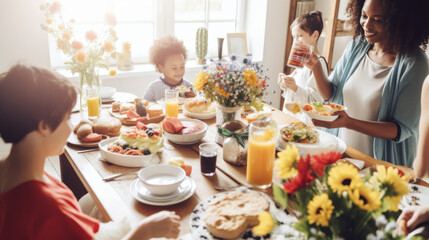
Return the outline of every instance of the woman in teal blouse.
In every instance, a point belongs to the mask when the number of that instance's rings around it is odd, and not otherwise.
[[[345,111],[337,112],[338,118],[332,122],[313,120],[315,125],[327,128],[329,132],[338,135],[339,130],[354,131],[371,137],[373,157],[377,159],[382,159],[397,165],[411,166],[416,154],[419,116],[420,116],[420,95],[422,84],[429,71],[428,58],[421,49],[427,46],[429,35],[428,0],[417,0],[411,3],[399,0],[350,0],[347,10],[351,15],[355,30],[354,40],[350,42],[328,79],[323,73],[317,57],[313,56],[306,66],[313,71],[319,91],[325,100],[343,105],[348,96],[343,93],[348,80],[353,79],[355,85],[367,78],[378,78],[361,71],[364,60],[377,67],[389,68],[379,93],[376,106],[370,105],[364,106],[365,99],[361,98],[359,102],[351,102],[352,108],[346,111],[365,114],[368,109],[378,112],[373,119],[361,119],[358,114],[351,116]],[[371,86],[361,84],[356,90],[367,89]],[[362,76],[367,76],[363,80]]]

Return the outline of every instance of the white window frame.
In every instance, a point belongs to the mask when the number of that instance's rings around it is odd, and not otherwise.
[[[174,10],[175,4],[175,0],[153,0],[153,21],[138,21],[138,23],[152,23],[154,26],[153,39],[157,39],[168,34],[174,34],[175,30],[174,27],[176,23],[185,23],[202,22],[198,20],[175,21]],[[207,29],[210,22],[228,22],[235,21],[235,26],[236,32],[243,32],[244,28],[245,6],[245,0],[237,0],[236,19],[209,20],[210,0],[201,0],[206,2],[205,7],[205,17],[204,24]],[[50,34],[48,38],[49,42],[49,46],[51,65],[54,68],[65,68],[64,60],[61,57],[61,53],[57,48],[55,40]],[[132,60],[135,64],[148,64],[148,56],[143,57],[133,57]],[[114,2],[110,0],[106,1],[108,12],[114,8]],[[102,23],[94,21],[92,22],[78,22],[81,24],[87,24]],[[192,55],[187,57],[190,59],[196,59],[196,55]],[[131,23],[122,21],[121,23]]]

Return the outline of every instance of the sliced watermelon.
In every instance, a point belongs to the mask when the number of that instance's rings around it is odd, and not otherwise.
[[[82,139],[82,141],[87,142],[93,142],[100,141],[102,139],[102,135],[96,133],[93,133],[89,134]]]
[[[191,175],[192,170],[192,166],[190,165],[182,164],[180,167],[185,170],[186,175],[189,176]]]
[[[169,133],[175,134],[181,131],[183,127],[182,122],[176,118],[166,118],[163,123],[162,126],[165,131]]]
[[[137,129],[140,130],[146,130],[147,128],[144,123],[143,123],[139,121],[137,121],[136,126]]]

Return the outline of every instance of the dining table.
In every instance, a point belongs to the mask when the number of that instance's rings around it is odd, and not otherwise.
[[[187,145],[178,145],[165,138],[163,152],[157,153],[162,163],[167,163],[170,158],[181,157],[187,165],[192,165],[192,172],[190,176],[196,183],[195,193],[185,201],[176,204],[165,206],[155,206],[142,203],[136,200],[130,192],[130,185],[138,176],[134,174],[127,175],[112,181],[104,181],[103,178],[116,174],[131,171],[137,171],[141,168],[132,168],[115,165],[101,159],[100,154],[98,150],[82,152],[85,148],[69,144],[65,146],[65,151],[60,157],[61,180],[73,191],[77,198],[89,193],[93,198],[103,217],[107,221],[118,221],[126,217],[130,222],[137,222],[152,214],[164,210],[173,211],[181,217],[180,236],[187,235],[191,232],[190,223],[191,214],[198,204],[225,189],[236,186],[249,186],[246,180],[246,167],[235,166],[223,160],[223,151],[222,146],[218,144],[218,150],[215,175],[208,177],[201,174],[200,167],[199,144],[206,142],[211,143],[215,142],[217,131],[216,118],[203,120],[208,126],[205,137],[198,143]],[[388,162],[377,160],[347,145],[343,157],[361,160],[365,162],[365,167],[371,167],[377,164],[391,166]],[[278,125],[299,121],[292,116],[270,106],[266,105],[271,112],[271,116]],[[71,114],[71,121],[74,126],[81,120],[81,112]],[[99,116],[109,116],[110,105],[103,105]],[[399,166],[399,168],[407,174],[412,175],[412,170],[406,167]],[[271,187],[261,191],[272,197],[272,191]],[[178,117],[184,117],[181,112]],[[122,126],[123,130],[128,126]]]

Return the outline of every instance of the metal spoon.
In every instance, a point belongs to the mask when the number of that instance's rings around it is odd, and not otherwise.
[[[128,171],[130,172],[125,172],[117,174],[115,174],[108,176],[102,179],[106,182],[111,181],[119,177],[126,175],[132,174],[136,174],[139,172],[137,171]]]

